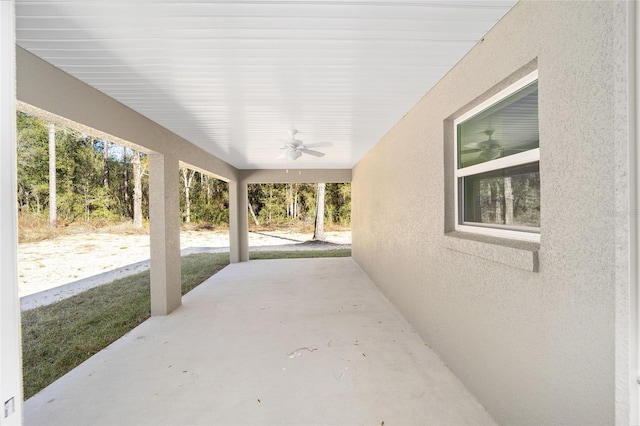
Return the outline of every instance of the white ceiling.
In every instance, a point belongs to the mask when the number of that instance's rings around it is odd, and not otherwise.
[[[516,0],[208,0],[16,0],[17,44],[226,161],[238,168],[351,168],[467,51],[512,7]],[[327,153],[323,158],[304,156],[292,164],[276,157],[291,128],[297,128],[304,143],[333,142],[332,146],[318,149]]]

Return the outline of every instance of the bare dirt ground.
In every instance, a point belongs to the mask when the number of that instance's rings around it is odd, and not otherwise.
[[[125,235],[95,232],[88,234],[64,235],[54,239],[28,243],[18,244],[19,297],[40,292],[130,265],[149,260],[149,235]],[[269,249],[281,249],[293,250],[310,248],[304,242],[311,240],[313,234],[279,231],[249,232],[249,245],[252,250]],[[181,236],[181,247],[183,254],[206,251],[211,252],[228,252],[229,242],[228,232],[218,231],[182,231]],[[351,242],[351,234],[348,230],[339,232],[327,232],[326,242],[338,245],[334,247],[349,247]],[[144,265],[134,265],[132,272],[145,269]]]

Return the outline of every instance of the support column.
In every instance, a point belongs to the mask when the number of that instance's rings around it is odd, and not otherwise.
[[[231,263],[236,263],[240,262],[240,250],[239,243],[240,238],[238,229],[239,217],[238,213],[239,209],[238,204],[238,183],[231,181],[228,184],[229,210],[229,244],[230,250],[229,254]]]
[[[23,406],[20,325],[17,270],[17,216],[16,147],[15,72],[16,68],[15,57],[15,29],[14,0],[0,1],[0,141],[0,217],[0,392],[0,426],[22,424],[22,410]]]
[[[627,9],[629,14],[630,64],[630,112],[629,116],[630,126],[630,153],[630,206],[632,210],[630,224],[630,290],[629,294],[630,314],[629,352],[630,356],[630,424],[640,424],[640,269],[640,145],[640,66],[638,59],[640,52],[640,8],[636,2],[627,2]],[[624,423],[627,419],[622,419],[620,423]]]
[[[249,260],[248,243],[248,219],[247,215],[248,205],[248,195],[246,182],[229,182],[229,224],[230,246],[230,262],[235,263]]]
[[[150,214],[151,306],[151,315],[156,316],[169,314],[181,304],[181,274],[180,251],[180,216],[179,193],[179,161],[175,158],[155,153],[149,155]]]
[[[239,236],[239,245],[240,261],[242,262],[249,261],[248,218],[248,188],[246,183],[242,179],[238,185],[238,198],[239,216],[238,230]]]

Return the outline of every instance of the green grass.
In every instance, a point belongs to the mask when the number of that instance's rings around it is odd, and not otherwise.
[[[290,251],[260,251],[250,252],[250,260],[271,259],[281,259],[304,258],[314,258],[337,257],[347,257],[351,256],[351,249],[335,249],[331,250],[312,250]]]
[[[150,275],[148,270],[84,292],[56,303],[31,310],[22,313],[23,369],[24,397],[29,398],[51,383],[143,322],[150,316]],[[228,253],[216,254],[207,253],[183,256],[181,266],[183,295],[226,266],[229,262]],[[250,259],[308,258],[313,257],[347,257],[351,255],[350,249],[332,250],[286,251],[251,252]]]

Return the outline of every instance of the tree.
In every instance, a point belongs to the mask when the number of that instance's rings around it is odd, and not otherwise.
[[[28,214],[40,219],[49,214],[49,223],[53,225],[58,219],[70,222],[77,220],[117,221],[135,216],[135,224],[141,227],[144,215],[148,215],[148,180],[143,177],[148,164],[146,157],[138,155],[139,168],[134,176],[130,159],[132,155],[122,146],[122,155],[107,155],[114,152],[113,143],[60,126],[50,127],[44,120],[17,112],[17,175],[18,205],[21,219]],[[131,201],[137,191],[136,212]],[[140,180],[136,186],[135,178]]]
[[[325,237],[324,230],[324,213],[325,191],[325,183],[318,183],[317,188],[316,210],[314,232],[313,239],[315,240],[324,241]]]
[[[48,174],[47,165],[48,161],[47,136],[47,128],[45,123],[40,119],[21,113],[17,113],[17,185],[20,214],[31,213],[39,214],[41,210],[43,199],[48,189]]]
[[[117,146],[108,141],[59,126],[55,126],[55,142],[48,137],[48,122],[19,112],[17,116],[17,174],[18,204],[21,219],[27,214],[43,220],[46,214],[56,214],[56,220],[71,222],[78,220],[108,222],[132,218],[134,227],[142,229],[144,217],[148,217],[148,157],[141,152]],[[250,184],[248,197],[254,223],[273,225],[295,224],[310,225],[322,216],[332,224],[348,225],[350,221],[350,184],[328,184],[324,186],[324,200],[318,213],[318,186],[313,184],[289,183],[287,184]],[[180,177],[183,195],[181,206],[185,222],[204,222],[213,225],[228,224],[229,203],[227,183],[196,171],[181,168]],[[514,179],[513,186],[513,204],[514,216],[533,216],[540,211],[535,203],[534,190]],[[316,238],[320,238],[322,229],[316,229]],[[519,194],[533,194],[525,197]]]
[[[252,207],[251,203],[248,200],[248,208],[251,215],[256,226],[259,226],[259,222],[256,216]]]
[[[181,170],[182,174],[183,186],[185,201],[185,210],[184,215],[186,224],[191,222],[191,203],[190,192],[193,181],[193,178],[195,174],[195,171],[187,168],[182,168]]]
[[[133,204],[133,225],[137,230],[142,228],[142,179],[143,171],[141,164],[140,151],[134,150],[132,162],[133,168],[134,185]]]
[[[123,176],[122,185],[123,213],[130,216],[134,215],[130,206],[129,187],[129,179],[128,154],[128,150],[126,146],[122,146],[122,178]]]
[[[57,224],[57,211],[56,188],[56,149],[55,126],[53,123],[49,123],[49,226],[52,228],[56,228]]]
[[[104,160],[103,167],[103,184],[105,188],[109,188],[109,153],[108,148],[109,142],[105,140],[103,142],[103,156]]]
[[[288,183],[290,184],[248,184],[248,193],[249,203],[257,219],[263,224],[269,225],[290,224],[315,224],[317,205],[318,188],[316,184]],[[338,223],[344,226],[350,226],[351,198],[351,186],[348,182],[344,184],[325,184],[324,209],[324,218],[332,224]]]
[[[297,219],[299,215],[298,196],[299,198],[298,189],[298,184],[291,183],[288,187],[287,202],[287,215],[290,217],[292,221]]]
[[[504,181],[504,188],[505,210],[505,225],[513,225],[514,221],[514,199],[512,187],[512,178],[509,176],[505,176]]]

